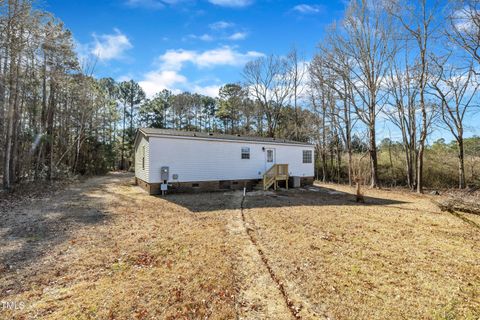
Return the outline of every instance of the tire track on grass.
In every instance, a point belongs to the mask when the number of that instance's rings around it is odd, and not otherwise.
[[[292,319],[292,315],[286,304],[282,295],[267,269],[263,267],[264,263],[255,245],[253,244],[242,220],[240,205],[242,197],[240,193],[232,194],[232,216],[228,218],[226,226],[230,237],[229,241],[232,246],[232,264],[235,270],[235,291],[237,296],[235,308],[236,310],[236,319],[266,319],[287,320]]]
[[[257,250],[258,253],[272,280],[276,285],[282,296],[286,305],[290,312],[293,318],[298,319],[302,319],[300,315],[300,311],[302,310],[302,306],[296,307],[292,300],[289,296],[283,284],[273,270],[265,254],[258,244],[254,236],[254,230],[248,227],[245,216],[244,209],[245,196],[243,196],[241,202],[240,209],[243,225],[249,237],[251,242]]]

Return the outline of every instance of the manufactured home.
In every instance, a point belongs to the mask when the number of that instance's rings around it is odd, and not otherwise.
[[[190,191],[209,191],[227,189],[251,189],[257,186],[264,189],[282,187],[286,188],[312,184],[314,175],[314,146],[310,144],[282,139],[198,132],[191,132],[163,129],[142,128],[137,131],[135,142],[135,171],[136,183],[151,194],[157,194],[163,191],[173,192]]]

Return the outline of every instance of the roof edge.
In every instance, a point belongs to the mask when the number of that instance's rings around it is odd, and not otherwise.
[[[147,132],[143,129],[149,129],[147,128],[139,128],[137,132],[141,132],[144,136],[149,137],[155,137],[176,138],[196,140],[212,140],[214,141],[245,142],[263,144],[277,144],[295,146],[303,146],[314,147],[314,144],[310,143],[304,142],[291,141],[284,139],[284,141],[280,140],[276,140],[273,137],[272,140],[261,140],[265,138],[256,136],[252,136],[252,138],[257,138],[258,140],[251,139],[247,136],[238,135],[234,137],[229,135],[217,134],[222,136],[196,136],[195,133],[204,134],[206,133],[187,131],[181,131],[185,133],[190,133],[193,135],[179,134],[175,134],[175,132],[169,133],[164,133],[158,132],[154,133],[150,132]]]

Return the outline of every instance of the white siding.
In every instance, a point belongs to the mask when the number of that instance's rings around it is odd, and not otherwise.
[[[276,164],[289,164],[290,176],[314,177],[314,163],[303,164],[303,150],[314,150],[313,146],[286,145],[251,142],[189,139],[174,137],[150,137],[149,139],[150,145],[150,183],[160,182],[160,168],[167,165],[170,169],[170,182],[174,174],[178,174],[178,182],[207,181],[247,179],[260,179],[268,168],[266,162],[266,152],[262,150],[262,147],[275,149]],[[241,159],[241,147],[250,147],[250,159]]]
[[[146,138],[141,134],[135,150],[135,176],[140,179],[146,182],[150,182],[149,178],[150,158],[150,147],[149,143]],[[142,166],[142,161],[144,155],[145,159],[144,166]],[[142,154],[145,149],[145,155]]]

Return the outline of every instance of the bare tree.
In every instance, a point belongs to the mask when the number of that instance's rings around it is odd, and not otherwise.
[[[466,68],[462,68],[448,64],[448,58],[446,59],[435,59],[436,71],[435,77],[431,85],[433,89],[433,94],[440,100],[440,108],[442,120],[455,138],[458,150],[458,166],[459,188],[461,189],[466,187],[464,152],[464,122],[467,112],[476,106],[473,102],[479,87],[473,67],[473,62]]]
[[[320,159],[322,172],[322,181],[326,182],[328,174],[327,155],[329,147],[329,141],[328,136],[331,135],[332,128],[331,127],[332,122],[330,121],[331,113],[331,105],[333,98],[333,91],[328,84],[328,68],[324,58],[317,55],[313,60],[309,68],[310,78],[309,86],[310,100],[316,120],[316,134],[318,134],[317,145],[318,154]]]
[[[428,80],[428,57],[430,50],[430,41],[435,29],[433,25],[434,20],[434,16],[437,11],[438,5],[436,1],[433,5],[427,4],[426,0],[415,1],[416,6],[410,2],[398,0],[400,1],[392,1],[388,11],[400,21],[406,32],[413,40],[416,44],[418,52],[418,65],[416,68],[418,74],[419,100],[419,105],[421,117],[420,134],[418,141],[416,186],[418,194],[423,192],[423,171],[425,146],[428,133],[428,117],[426,103],[425,99]]]
[[[451,42],[460,47],[479,64],[480,62],[480,0],[452,0],[449,10],[449,14],[447,18],[447,24],[445,31]]]
[[[262,57],[247,63],[243,71],[243,76],[248,90],[250,94],[259,104],[265,115],[267,126],[267,135],[270,137],[275,137],[277,125],[280,119],[282,110],[291,95],[292,89],[292,79],[289,73],[288,61],[284,58],[271,55],[267,57]]]
[[[353,127],[352,114],[352,91],[349,58],[340,51],[335,49],[336,37],[338,36],[332,27],[330,34],[326,41],[326,45],[320,46],[321,53],[314,58],[310,66],[312,77],[318,77],[321,73],[322,68],[318,69],[321,64],[324,64],[328,71],[326,75],[325,84],[336,93],[336,99],[340,101],[334,104],[335,108],[334,113],[339,132],[341,136],[348,155],[348,176],[349,184],[353,186],[352,139],[352,131]]]
[[[352,105],[359,119],[367,126],[369,135],[369,146],[371,173],[371,187],[378,187],[378,167],[376,137],[376,119],[386,100],[386,95],[382,86],[389,68],[390,58],[396,50],[391,41],[393,33],[389,16],[385,13],[385,9],[382,2],[363,0],[355,0],[350,3],[343,23],[345,34],[337,38],[334,44],[334,50],[340,52],[341,57],[346,55],[348,63],[343,66],[348,69],[350,76],[347,78],[353,94],[351,99]]]
[[[5,37],[4,43],[5,47],[5,66],[10,70],[4,75],[7,78],[6,85],[8,92],[8,99],[5,99],[6,110],[5,125],[5,145],[3,163],[3,183],[4,189],[9,190],[13,182],[15,182],[15,154],[17,147],[18,140],[17,139],[18,120],[19,115],[18,111],[20,100],[20,92],[22,83],[20,78],[21,66],[21,58],[26,45],[25,38],[27,33],[26,29],[27,17],[30,11],[31,6],[29,2],[16,0],[18,1],[9,1],[7,5]]]
[[[294,47],[287,56],[288,61],[289,65],[289,71],[291,79],[292,85],[292,95],[294,111],[294,136],[296,140],[300,140],[300,112],[298,102],[301,97],[304,90],[304,86],[303,81],[307,71],[307,66],[305,62],[301,58],[296,48]]]
[[[417,129],[416,115],[418,110],[416,101],[418,94],[418,84],[408,58],[409,53],[408,46],[408,40],[406,44],[401,52],[404,59],[399,55],[392,57],[392,62],[388,77],[387,86],[390,93],[389,104],[391,108],[387,108],[385,112],[394,125],[398,127],[401,132],[405,157],[407,185],[413,190],[416,185],[415,181],[416,163],[416,153]]]
[[[135,111],[139,104],[145,100],[145,94],[143,90],[138,83],[132,80],[120,83],[119,87],[119,91],[120,97],[123,103],[123,116],[121,156],[121,160],[120,167],[122,170],[125,169],[125,143],[126,137],[129,139],[128,143],[130,146],[133,142],[134,134],[134,129],[133,125],[135,117]],[[130,119],[130,125],[127,131],[126,122],[127,115]],[[133,152],[130,149],[130,155],[127,157],[130,158]],[[126,108],[129,107],[129,110]]]

